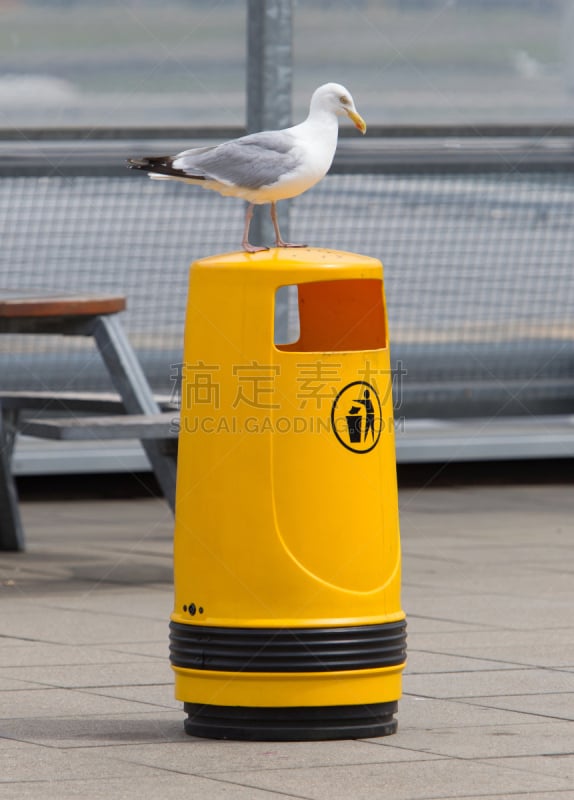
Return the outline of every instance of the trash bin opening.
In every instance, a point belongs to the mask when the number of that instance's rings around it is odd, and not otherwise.
[[[303,352],[335,352],[380,349],[386,347],[386,328],[382,281],[377,279],[350,279],[303,283],[296,286],[299,335],[297,341],[276,344],[277,349],[284,351]],[[286,289],[282,286],[275,295],[280,291]],[[276,335],[275,342],[281,341]],[[297,328],[296,323],[289,327]],[[289,309],[290,317],[293,309]]]

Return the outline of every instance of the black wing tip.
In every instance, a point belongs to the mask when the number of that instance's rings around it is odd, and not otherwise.
[[[198,181],[208,180],[206,176],[201,174],[188,174],[182,170],[173,168],[173,157],[169,156],[164,156],[160,157],[127,158],[127,164],[128,168],[135,169],[176,178],[192,179]]]
[[[158,171],[167,167],[167,158],[144,157],[139,158],[127,158],[127,164],[128,168],[148,171],[152,170],[156,170]]]
[[[159,173],[171,174],[173,172],[172,159],[170,156],[162,156],[158,157],[152,157],[130,158],[127,159],[128,168],[133,169],[137,169],[149,171],[155,171]]]

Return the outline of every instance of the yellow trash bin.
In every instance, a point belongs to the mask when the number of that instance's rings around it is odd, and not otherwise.
[[[175,675],[176,698],[184,702],[186,733],[203,737],[262,740],[298,740],[370,737],[393,734],[406,652],[406,624],[400,601],[400,556],[391,373],[382,268],[378,260],[350,253],[307,248],[277,249],[255,254],[235,253],[199,260],[191,268],[182,376],[174,555],[175,603],[170,625],[170,656]],[[274,314],[278,288],[296,286],[300,331],[295,342],[274,345]]]

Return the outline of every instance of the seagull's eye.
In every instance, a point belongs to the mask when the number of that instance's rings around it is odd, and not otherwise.
[[[343,105],[349,105],[350,103],[349,98],[345,95],[344,95],[340,97],[340,103]]]

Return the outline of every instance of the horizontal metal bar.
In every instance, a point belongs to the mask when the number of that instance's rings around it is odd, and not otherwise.
[[[228,139],[244,135],[247,131],[245,126],[229,126],[203,125],[192,126],[84,127],[77,126],[34,128],[0,128],[0,141],[90,141],[196,139]],[[367,138],[437,138],[441,139],[458,138],[523,138],[574,137],[574,124],[560,123],[478,124],[463,125],[441,124],[418,125],[412,124],[369,125]],[[354,138],[357,134],[351,126],[340,128],[340,138]]]
[[[369,135],[364,139],[349,138],[343,133],[331,172],[337,174],[476,173],[570,172],[574,170],[574,130],[546,133],[541,128],[539,136],[529,134],[530,128],[514,130],[515,136],[501,134],[495,137],[468,136],[458,137],[455,129],[445,130],[442,136],[415,135],[400,137],[381,131],[381,136]],[[43,177],[56,176],[114,176],[126,174],[126,158],[133,156],[165,152],[177,152],[187,148],[204,146],[242,132],[238,129],[200,129],[178,132],[178,136],[173,138],[148,129],[145,136],[109,138],[98,138],[78,130],[76,139],[54,138],[0,138],[0,177],[29,176]]]
[[[528,458],[574,458],[574,417],[570,415],[558,416],[528,416],[499,419],[480,417],[461,420],[442,420],[435,419],[415,420],[405,419],[403,428],[398,429],[396,442],[398,463],[419,463],[497,460],[514,460]]]
[[[12,473],[17,476],[113,473],[151,472],[149,461],[139,441],[65,442],[45,440],[22,436],[17,442],[12,464]]]
[[[478,418],[455,420],[435,419],[413,420],[408,418],[403,422],[397,418],[397,460],[398,464],[541,458],[574,458],[574,417],[545,415],[536,417],[527,416],[499,419]],[[17,442],[12,471],[18,476],[31,475],[150,471],[150,466],[139,441],[63,442],[36,439],[23,436]]]

